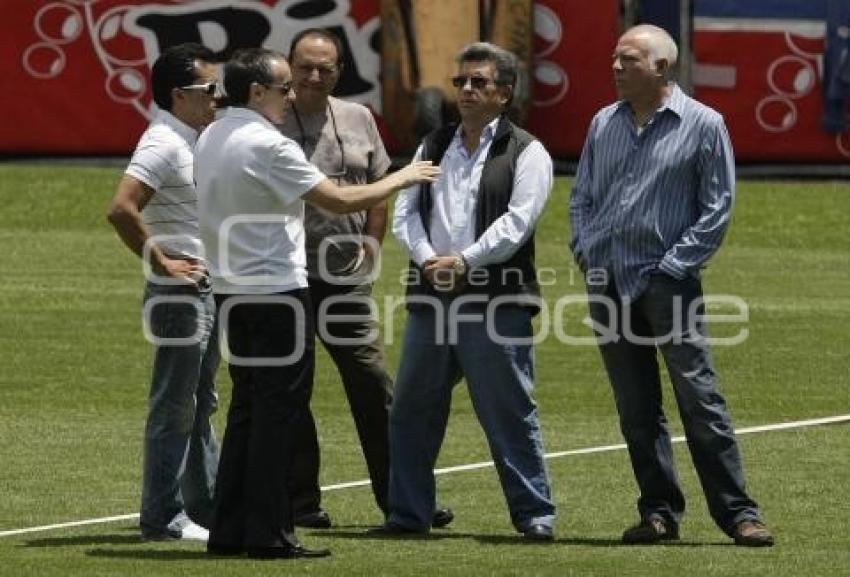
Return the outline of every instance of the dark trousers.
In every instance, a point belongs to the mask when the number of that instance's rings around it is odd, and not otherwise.
[[[679,281],[665,274],[653,274],[646,291],[629,306],[623,305],[612,282],[600,294],[591,290],[590,314],[593,321],[608,329],[597,328],[603,360],[613,388],[621,426],[639,488],[638,510],[642,518],[660,517],[675,524],[679,523],[685,508],[685,499],[677,476],[667,420],[663,410],[657,351],[661,352],[669,373],[691,455],[703,489],[711,516],[722,530],[729,533],[740,520],[759,519],[758,505],[747,495],[740,454],[725,401],[718,388],[718,379],[707,340],[703,305],[692,308],[691,303],[702,297],[701,280],[691,277]],[[624,333],[624,326],[629,327],[630,333],[649,342],[640,342]],[[601,295],[610,307],[592,297]],[[613,333],[618,339],[605,339]],[[612,319],[611,311],[616,311],[616,319]]]
[[[233,389],[221,454],[216,487],[213,519],[210,529],[210,543],[222,547],[251,548],[288,547],[296,545],[291,504],[288,490],[294,453],[299,441],[297,434],[307,417],[314,369],[314,338],[309,295],[305,288],[276,295],[246,296],[216,295],[222,329],[225,333],[230,354],[227,358]],[[261,302],[271,297],[289,299],[286,303]],[[303,348],[296,358],[288,359],[299,348]],[[233,304],[242,299],[250,299],[247,303]],[[273,366],[282,360],[287,364]]]
[[[386,371],[377,320],[364,300],[371,298],[371,285],[343,286],[310,279],[310,290],[315,324],[324,323],[328,335],[317,329],[317,334],[338,368],[366,462],[376,503],[386,515],[389,484],[389,448],[388,444],[389,408],[392,398],[393,381]],[[320,452],[316,423],[308,406],[306,418],[300,421],[291,490],[293,506],[296,516],[319,511],[321,498],[319,484]],[[320,314],[321,304],[331,297],[340,297],[344,300],[329,307],[326,312],[331,315],[350,316],[348,320],[332,319]],[[358,344],[334,343],[334,339],[357,339]]]

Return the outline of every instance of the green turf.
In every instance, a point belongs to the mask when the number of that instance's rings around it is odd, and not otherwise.
[[[294,571],[310,574],[369,575],[471,574],[632,575],[831,575],[848,574],[850,555],[850,501],[845,496],[850,476],[850,424],[741,436],[749,484],[777,535],[778,547],[760,551],[737,549],[712,525],[684,445],[676,446],[689,503],[681,544],[652,548],[622,547],[615,542],[622,528],[635,520],[635,487],[624,451],[560,458],[549,462],[559,513],[558,544],[543,547],[523,544],[512,531],[493,469],[450,474],[439,478],[440,501],[457,511],[455,524],[431,538],[401,541],[369,538],[364,529],[380,520],[367,487],[326,492],[325,504],[339,526],[329,532],[303,532],[305,543],[332,547],[335,556],[322,561],[265,563],[207,558],[199,544],[141,544],[131,521],[0,538],[0,575],[252,575]],[[122,246],[103,216],[121,170],[0,164],[0,351],[0,531],[133,512],[138,508],[141,440],[151,351],[140,330],[141,269],[137,260]],[[749,323],[711,327],[715,336],[732,335],[745,325],[750,335],[743,345],[714,349],[728,400],[738,427],[850,413],[847,341],[850,309],[850,243],[845,222],[850,210],[850,183],[741,182],[737,209],[727,242],[705,276],[708,293],[740,295],[749,307]],[[595,347],[567,346],[550,337],[537,348],[537,390],[548,451],[621,443],[610,391]],[[323,447],[323,484],[365,479],[365,468],[341,388],[326,355],[320,354],[314,403]],[[557,283],[544,289],[547,302],[584,291],[567,254],[569,179],[560,179],[537,235],[539,267],[552,267]],[[463,387],[458,388],[439,467],[489,460],[488,451]],[[377,297],[401,295],[398,279],[405,260],[397,244],[389,239]],[[398,311],[388,352],[390,367],[397,366],[404,315]],[[579,324],[585,309],[571,306],[561,320],[576,336],[589,334]],[[230,382],[223,370],[220,379],[222,407],[228,404]],[[675,410],[670,411],[674,431],[681,430]],[[216,416],[221,432],[224,410]]]

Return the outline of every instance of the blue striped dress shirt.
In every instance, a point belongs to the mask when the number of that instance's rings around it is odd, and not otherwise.
[[[720,114],[684,94],[678,86],[673,85],[670,95],[644,128],[639,131],[631,107],[622,100],[601,110],[592,120],[579,164],[570,207],[573,234],[571,248],[576,258],[591,270],[605,270],[613,279],[623,301],[634,301],[647,288],[649,274],[660,271],[678,279],[696,275],[719,247],[729,223],[734,200],[734,158],[727,130]]]

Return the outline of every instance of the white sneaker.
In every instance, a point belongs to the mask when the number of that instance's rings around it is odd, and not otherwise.
[[[193,522],[191,520],[181,528],[181,533],[180,540],[189,540],[207,542],[209,537],[209,531]]]

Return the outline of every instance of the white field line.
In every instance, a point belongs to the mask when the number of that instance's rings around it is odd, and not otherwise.
[[[27,528],[0,532],[0,537],[10,536],[30,533],[47,531],[57,529],[113,522],[125,520],[131,520],[139,518],[139,513],[131,514],[91,519]]]
[[[736,435],[742,435],[774,431],[794,429],[850,422],[850,414],[822,418],[749,427],[735,430]],[[97,524],[138,519],[139,513],[122,515],[68,522],[13,530],[0,531],[0,537],[6,537],[10,536]],[[625,450],[626,444],[608,445],[556,452],[545,455],[546,460],[569,456]],[[486,461],[458,466],[436,469],[434,474],[439,475],[486,468],[494,466],[492,461]],[[370,485],[370,479],[342,483],[320,487],[324,492]],[[685,436],[672,437],[673,443],[680,443],[685,441]]]

